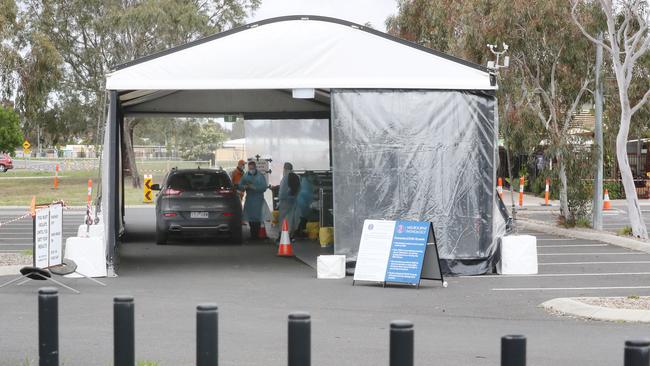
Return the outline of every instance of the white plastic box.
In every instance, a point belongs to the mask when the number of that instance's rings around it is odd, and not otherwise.
[[[500,248],[501,258],[497,265],[497,272],[500,274],[511,275],[538,274],[538,266],[536,240],[536,236],[526,235],[514,235],[512,236],[504,236],[501,240]]]
[[[77,272],[85,275],[89,277],[107,277],[106,260],[106,251],[102,237],[69,237],[66,241],[65,253],[64,258],[73,260],[77,265]],[[80,277],[76,272],[65,277]]]
[[[104,225],[100,223],[101,224],[86,226],[88,225],[83,224],[78,227],[78,230],[77,237],[96,237],[103,238],[104,234]]]
[[[321,255],[317,257],[317,279],[341,279],[345,278],[346,274],[346,264],[345,255]]]

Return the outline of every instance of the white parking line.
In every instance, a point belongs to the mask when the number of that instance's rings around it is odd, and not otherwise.
[[[603,253],[538,253],[538,256],[568,256],[589,255],[646,255],[649,253],[635,252],[624,252],[626,253],[618,252],[605,252]]]
[[[575,238],[537,238],[537,241],[571,241],[576,240]]]
[[[578,247],[605,247],[609,245],[607,244],[570,244],[568,245],[539,245],[536,247],[541,248],[559,248]]]
[[[607,262],[601,261],[599,262],[554,262],[542,263],[538,263],[539,266],[566,265],[580,265],[603,264],[650,264],[650,261],[611,261]]]
[[[605,290],[628,289],[650,289],[650,286],[623,286],[617,287],[613,286],[611,287],[564,287],[548,288],[544,287],[534,288],[493,288],[492,291],[552,291],[575,290]]]
[[[463,276],[458,278],[517,278],[540,277],[562,277],[601,276],[623,276],[650,275],[650,272],[624,272],[622,273],[616,272],[612,273],[577,273],[555,274],[541,274],[519,275],[492,275],[470,276]]]

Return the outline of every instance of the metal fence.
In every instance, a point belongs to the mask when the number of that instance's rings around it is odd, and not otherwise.
[[[58,292],[56,288],[47,287],[39,289],[38,300],[39,324],[39,366],[59,366],[58,308]],[[135,366],[134,301],[130,296],[114,297],[114,366]],[[196,321],[196,366],[218,366],[218,309],[216,304],[202,304],[197,306]],[[311,366],[311,319],[308,313],[299,312],[288,315],[288,366]],[[414,325],[408,321],[394,321],[390,323],[389,366],[414,366]],[[508,335],[501,338],[501,366],[526,366],[526,338],[521,335]],[[624,366],[650,366],[650,340],[626,341],[624,352]]]

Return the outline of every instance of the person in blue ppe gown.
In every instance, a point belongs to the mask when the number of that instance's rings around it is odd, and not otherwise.
[[[311,210],[311,206],[313,199],[314,194],[313,189],[313,185],[311,181],[312,177],[312,173],[307,172],[300,178],[300,191],[297,198],[297,205],[300,212],[301,222],[301,228],[302,226],[302,222],[307,220]]]
[[[266,205],[264,194],[267,188],[267,183],[265,177],[257,170],[255,161],[248,162],[248,171],[241,179],[238,186],[239,190],[246,192],[246,196],[243,213],[243,220],[248,222],[250,230],[251,240],[259,239],[259,231],[262,220],[262,213],[263,205]]]
[[[283,177],[280,184],[278,196],[279,202],[279,222],[281,226],[286,218],[290,235],[293,238],[293,232],[297,229],[300,222],[300,213],[296,205],[297,197],[300,190],[300,179],[293,171],[292,163],[286,162],[283,168]]]

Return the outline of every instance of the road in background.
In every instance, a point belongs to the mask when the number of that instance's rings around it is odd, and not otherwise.
[[[0,252],[20,252],[27,249],[31,249],[33,244],[33,221],[30,215],[26,216],[26,210],[0,208],[0,239]],[[79,225],[83,223],[84,219],[85,211],[80,209],[64,210],[63,225],[63,231],[64,239],[72,236],[76,236]],[[21,218],[16,221],[12,221],[18,218]]]
[[[627,226],[630,226],[627,211],[627,206],[624,201],[620,200],[612,201],[612,208],[608,210],[603,210],[603,230],[610,232],[615,233]],[[548,209],[544,209],[540,207],[534,207],[530,206],[526,207],[522,210],[518,210],[517,216],[556,224],[559,216],[559,207],[555,205]],[[640,205],[645,224],[650,226],[650,201],[646,200],[641,200]]]

